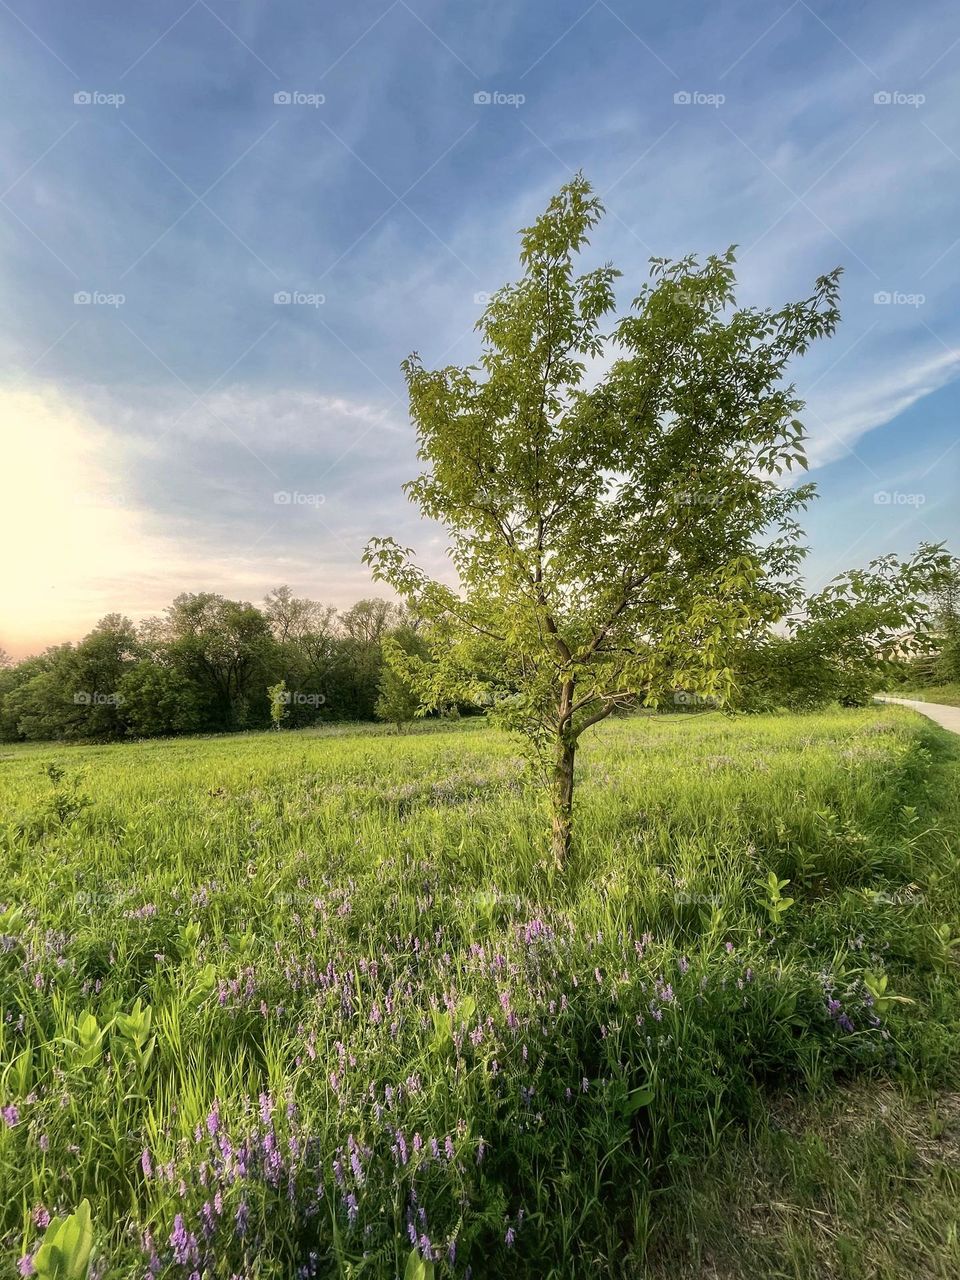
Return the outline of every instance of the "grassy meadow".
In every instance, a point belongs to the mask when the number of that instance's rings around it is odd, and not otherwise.
[[[28,1274],[48,1216],[91,1202],[97,1277],[392,1277],[412,1274],[467,1277],[684,1276],[948,1276],[960,1273],[960,988],[955,941],[960,931],[960,743],[909,710],[879,708],[804,716],[729,719],[716,713],[618,719],[588,734],[579,762],[576,854],[561,877],[545,858],[544,819],[514,742],[478,721],[404,734],[310,731],[90,747],[17,746],[0,751],[0,1107],[0,1237],[6,1274]]]

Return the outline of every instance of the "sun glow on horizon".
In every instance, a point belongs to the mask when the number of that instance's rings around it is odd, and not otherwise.
[[[31,390],[0,391],[0,421],[5,442],[7,482],[0,510],[0,530],[5,550],[1,582],[5,607],[0,629],[0,642],[15,658],[87,632],[102,614],[118,607],[148,612],[163,600],[149,587],[153,574],[166,579],[168,563],[181,561],[181,550],[145,530],[143,517],[134,508],[111,437],[97,423],[58,394]]]

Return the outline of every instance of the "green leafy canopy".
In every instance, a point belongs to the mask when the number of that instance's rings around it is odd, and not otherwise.
[[[801,549],[796,514],[812,496],[812,485],[786,486],[783,472],[806,465],[800,400],[785,375],[789,361],[836,327],[839,269],[818,279],[809,297],[776,310],[735,306],[733,249],[700,261],[656,259],[629,313],[615,319],[617,270],[607,263],[577,276],[574,262],[604,210],[580,175],[561,189],[521,239],[522,278],[495,293],[478,324],[484,347],[478,365],[427,370],[415,353],[403,364],[424,472],[405,488],[423,514],[446,526],[459,590],[430,579],[392,538],[373,538],[364,559],[422,618],[435,660],[419,665],[418,692],[428,708],[467,698],[491,706],[541,752],[559,738],[572,745],[586,726],[637,698],[656,703],[677,687],[723,698],[731,678],[729,656],[736,639],[781,617],[797,598]]]

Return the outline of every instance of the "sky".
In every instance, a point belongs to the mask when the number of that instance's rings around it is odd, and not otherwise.
[[[480,350],[474,327],[487,295],[517,274],[517,236],[568,177],[581,168],[608,208],[582,265],[612,260],[620,267],[619,305],[629,308],[655,256],[703,255],[737,243],[740,303],[775,306],[807,295],[816,276],[842,264],[842,327],[795,366],[819,498],[806,516],[812,590],[842,570],[932,539],[960,548],[960,314],[960,9],[940,0],[637,4],[621,0],[360,0],[341,6],[298,0],[160,0],[148,6],[88,0],[0,0],[0,425],[3,465],[0,645],[16,656],[85,634],[106,611],[154,615],[180,591],[208,589],[255,602],[277,583],[341,608],[377,590],[359,558],[369,537],[388,534],[417,549],[426,568],[446,575],[443,530],[422,523],[400,488],[419,471],[399,363],[415,349],[428,365],[470,364]]]

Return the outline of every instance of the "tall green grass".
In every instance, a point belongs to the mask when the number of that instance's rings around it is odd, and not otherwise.
[[[394,1277],[415,1252],[443,1276],[640,1276],[651,1258],[679,1245],[690,1175],[748,1139],[783,1092],[817,1098],[839,1080],[888,1076],[932,1086],[953,1082],[960,1043],[955,939],[958,929],[956,750],[945,734],[904,710],[879,709],[789,718],[645,717],[606,724],[581,754],[576,856],[560,877],[546,854],[543,815],[513,742],[482,725],[406,736],[273,734],[91,748],[6,750],[0,759],[2,877],[0,930],[0,1232],[13,1263],[38,1248],[46,1216],[90,1201],[102,1276]]]

